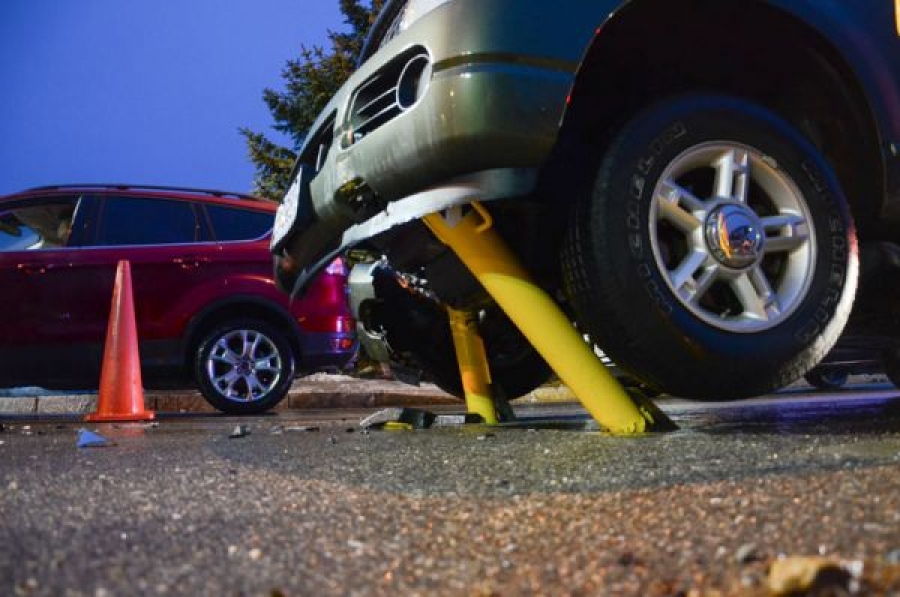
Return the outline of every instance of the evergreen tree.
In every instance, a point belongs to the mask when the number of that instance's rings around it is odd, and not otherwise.
[[[263,91],[263,98],[275,120],[274,129],[289,136],[293,143],[293,148],[282,147],[268,139],[265,134],[243,128],[239,129],[247,143],[250,158],[256,168],[254,180],[254,192],[261,196],[279,200],[289,184],[289,175],[296,158],[296,154],[316,116],[353,71],[364,40],[384,0],[371,0],[366,4],[361,0],[339,0],[340,8],[349,32],[327,32],[331,48],[300,46],[300,58],[288,60],[281,74],[285,82],[284,90],[278,91],[268,88]]]

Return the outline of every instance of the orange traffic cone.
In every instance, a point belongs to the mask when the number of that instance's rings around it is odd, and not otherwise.
[[[145,411],[131,279],[130,262],[122,259],[118,264],[104,350],[98,399],[96,412],[85,417],[85,421],[96,422],[137,421],[152,420],[155,416],[153,411]]]

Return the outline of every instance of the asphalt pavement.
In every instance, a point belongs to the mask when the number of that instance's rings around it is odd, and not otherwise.
[[[770,595],[773,572],[786,562],[826,572],[817,577],[836,594],[900,595],[900,393],[885,385],[824,396],[799,391],[733,404],[698,404],[672,399],[659,401],[681,430],[635,437],[614,437],[598,431],[578,404],[539,402],[517,406],[518,424],[445,426],[416,430],[365,430],[359,424],[375,408],[286,409],[266,416],[242,418],[198,414],[164,415],[155,423],[85,425],[71,418],[34,420],[6,416],[0,439],[0,594],[42,595]],[[108,441],[108,447],[77,447],[80,428],[95,431]],[[460,404],[430,404],[433,413],[460,413]]]

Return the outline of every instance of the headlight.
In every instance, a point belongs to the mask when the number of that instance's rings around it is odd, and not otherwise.
[[[308,223],[312,218],[311,203],[308,192],[307,168],[300,166],[276,213],[271,239],[270,248],[272,253],[279,254],[289,237],[297,231],[299,227]]]

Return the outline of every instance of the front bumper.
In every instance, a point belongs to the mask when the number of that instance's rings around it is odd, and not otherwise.
[[[566,40],[548,38],[543,12],[526,3],[500,0],[456,0],[429,13],[371,57],[346,83],[317,120],[300,155],[294,179],[300,199],[298,224],[273,251],[278,255],[289,255],[296,270],[280,279],[294,279],[293,290],[298,290],[332,257],[353,244],[394,227],[455,204],[526,195],[534,189],[538,170],[553,147],[580,56],[595,29],[587,23]],[[404,71],[403,59],[422,60],[423,55],[429,59],[428,84],[419,86],[416,99],[374,125],[360,123],[360,96],[382,97],[376,86],[390,84],[382,81]],[[508,11],[510,19],[497,19],[498,11]]]
[[[456,205],[526,194],[533,189],[536,178],[536,171],[519,169],[501,169],[474,174],[388,204],[372,217],[359,223],[348,222],[343,229],[333,220],[315,219],[306,228],[288,237],[282,250],[296,267],[286,268],[284,256],[275,254],[275,278],[282,289],[294,295],[300,293],[315,276],[320,271],[346,250],[367,239],[372,238],[395,227]]]

